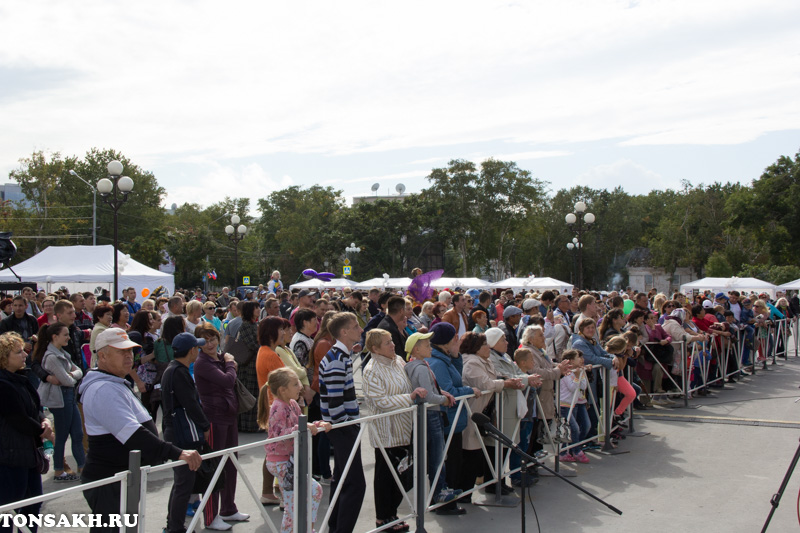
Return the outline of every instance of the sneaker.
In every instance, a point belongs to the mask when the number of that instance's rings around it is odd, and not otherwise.
[[[211,524],[207,525],[206,528],[209,529],[221,531],[226,531],[232,529],[233,526],[223,521],[221,517],[218,514],[214,519]]]
[[[446,488],[441,491],[435,498],[435,503],[447,503],[457,498],[463,491],[459,489],[453,490],[455,489]]]
[[[260,500],[262,505],[276,505],[281,503],[281,500],[275,496],[273,495],[269,495],[271,496],[261,496]]]
[[[75,481],[79,479],[77,475],[74,473],[63,471],[59,474],[55,474],[53,479],[57,482],[64,482]]]
[[[196,513],[196,510],[192,503],[189,503],[187,506],[186,516],[190,517],[194,517]]]
[[[589,459],[583,451],[579,451],[578,453],[574,455],[575,458],[578,462],[583,463],[589,463]]]
[[[568,454],[560,456],[560,462],[575,462],[577,461],[576,457],[571,454],[568,453]]]
[[[219,519],[220,518],[225,521],[233,521],[237,522],[248,521],[251,515],[244,513],[238,511],[232,515],[219,515]]]
[[[526,483],[523,487],[522,477],[512,479],[512,486],[520,488],[530,487],[539,482],[538,476],[527,475],[526,479]]]

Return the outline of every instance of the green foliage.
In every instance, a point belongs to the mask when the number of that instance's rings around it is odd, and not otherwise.
[[[705,266],[705,275],[709,277],[732,277],[734,272],[723,251],[715,251],[710,256]]]
[[[779,285],[800,279],[800,267],[796,265],[774,265],[770,266],[762,265],[751,264],[744,265],[738,275],[740,277],[754,277],[774,284]]]

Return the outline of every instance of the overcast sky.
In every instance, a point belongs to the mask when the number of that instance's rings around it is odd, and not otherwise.
[[[0,5],[0,181],[35,149],[81,156],[92,147],[114,148],[153,173],[168,192],[167,204],[191,201],[206,205],[228,196],[257,198],[289,185],[332,185],[350,196],[368,194],[375,182],[383,195],[402,182],[409,193],[421,190],[431,169],[455,158],[513,160],[556,189],[578,184],[612,188],[618,185],[633,193],[680,186],[680,182],[751,181],[781,155],[794,155],[800,148],[800,8],[798,0],[530,1],[385,2],[381,1],[294,2],[146,1],[3,1]]]

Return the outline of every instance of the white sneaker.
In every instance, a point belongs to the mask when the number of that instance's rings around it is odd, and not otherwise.
[[[219,515],[222,520],[229,521],[246,521],[250,519],[250,515],[245,513],[239,512],[229,516]]]
[[[207,525],[207,529],[222,531],[226,531],[232,529],[232,525],[229,524],[222,520],[221,516],[219,515],[214,518],[211,524]]]

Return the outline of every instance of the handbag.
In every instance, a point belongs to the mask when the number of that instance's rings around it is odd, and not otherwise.
[[[399,478],[405,492],[408,492],[413,486],[413,457],[407,447],[386,449],[387,456],[388,456],[392,466]]]
[[[195,479],[192,492],[194,494],[204,494],[208,489],[214,474],[218,467],[222,457],[215,457],[203,460],[200,467],[195,472]],[[217,492],[223,489],[226,483],[226,473],[223,468],[212,491]],[[208,453],[213,451],[208,445],[202,445],[201,453]]]
[[[254,408],[257,402],[256,398],[237,377],[235,384],[235,392],[238,402],[238,414],[242,414],[247,412]]]
[[[252,349],[242,342],[238,340],[238,334],[237,339],[229,341],[225,351],[233,355],[236,362],[239,367],[247,366],[253,359],[255,357],[255,353]]]
[[[493,395],[489,402],[482,411],[482,414],[489,418],[491,424],[496,426],[496,415],[495,396]],[[481,437],[485,437],[487,433],[484,426],[480,425],[478,428],[479,433]]]
[[[39,474],[43,475],[48,473],[50,467],[50,463],[49,458],[45,455],[44,451],[43,446],[38,446],[35,450],[36,468]]]

